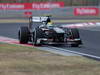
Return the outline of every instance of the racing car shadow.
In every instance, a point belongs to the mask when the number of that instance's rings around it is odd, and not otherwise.
[[[83,48],[83,46],[81,45],[77,47],[71,47],[71,45],[65,44],[48,44],[48,46],[59,47],[63,47],[74,48]],[[44,46],[45,46],[45,45],[44,44]]]
[[[59,47],[64,48],[62,47],[73,48],[85,48],[85,46],[83,45],[81,45],[77,47],[71,47],[71,45],[65,44],[49,44],[39,45],[33,45],[32,43],[30,42],[27,44],[26,45],[32,46],[32,44],[34,48],[35,47],[47,47],[48,46]]]

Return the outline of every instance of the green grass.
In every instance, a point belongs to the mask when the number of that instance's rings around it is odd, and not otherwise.
[[[98,61],[93,60],[78,56],[63,56],[59,55],[44,51],[41,51],[34,48],[28,47],[19,46],[15,45],[12,45],[0,43],[0,75],[100,75],[100,62]]]

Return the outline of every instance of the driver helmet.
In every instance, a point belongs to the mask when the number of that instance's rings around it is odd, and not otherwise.
[[[52,22],[48,22],[47,25],[48,26],[53,26]]]

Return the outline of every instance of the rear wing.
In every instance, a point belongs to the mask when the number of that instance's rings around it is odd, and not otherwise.
[[[31,18],[32,22],[46,22],[49,17],[33,17]]]

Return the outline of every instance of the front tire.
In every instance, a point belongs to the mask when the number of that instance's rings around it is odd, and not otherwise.
[[[72,28],[70,29],[71,37],[69,37],[73,39],[80,38],[78,29],[76,28]]]
[[[33,44],[33,45],[37,46],[38,45],[37,42],[37,36],[36,29],[33,34],[33,38],[32,36],[33,42],[32,40]]]
[[[43,38],[43,32],[40,28],[36,28],[33,33],[33,38],[32,36],[33,40],[33,45],[38,46],[42,45],[40,38]]]
[[[71,47],[78,47],[79,45],[80,43],[81,45],[81,42],[78,29],[76,28],[71,28],[70,31],[70,37],[68,38],[75,40],[76,39],[80,39],[76,41],[74,41],[71,43]]]

